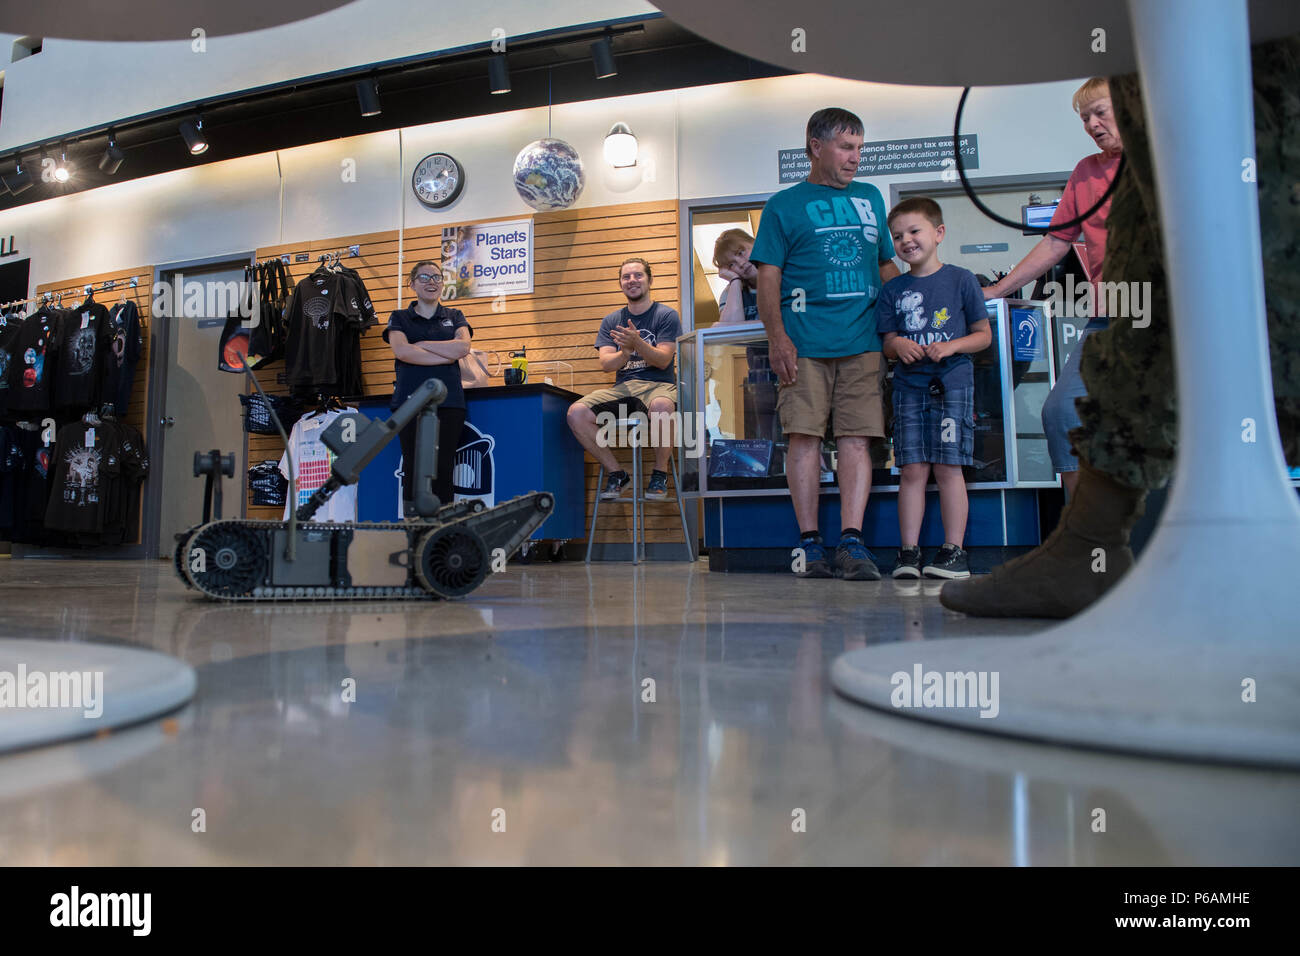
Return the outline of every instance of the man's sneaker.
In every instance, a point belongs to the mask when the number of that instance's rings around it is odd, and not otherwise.
[[[936,554],[932,561],[924,567],[923,572],[926,577],[931,578],[958,579],[970,577],[967,552],[960,548],[946,543]]]
[[[609,474],[605,488],[600,494],[600,500],[614,500],[619,498],[632,481],[625,471]]]
[[[900,549],[897,563],[892,572],[892,577],[896,579],[908,578],[919,579],[922,574],[921,568],[922,560],[922,555],[919,547]]]
[[[801,541],[797,547],[803,551],[804,563],[804,570],[794,572],[797,577],[804,578],[830,578],[834,576],[827,558],[827,551],[823,544],[819,543]]]
[[[835,566],[840,577],[846,580],[858,580],[873,581],[880,580],[881,576],[872,556],[860,539],[850,538],[840,542],[835,554]]]
[[[662,500],[667,498],[666,474],[654,472],[651,477],[647,485],[645,493],[645,498],[649,500]]]

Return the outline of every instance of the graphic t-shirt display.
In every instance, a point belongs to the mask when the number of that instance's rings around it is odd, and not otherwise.
[[[92,533],[101,531],[103,526],[103,510],[108,471],[117,471],[119,450],[114,429],[78,421],[59,429],[53,452],[54,470],[54,491],[50,496],[45,517],[45,527],[62,531]]]
[[[101,374],[100,383],[100,402],[113,404],[119,416],[126,414],[133,385],[135,368],[142,350],[142,340],[138,308],[134,302],[117,303],[110,311],[106,324],[106,333],[102,343],[100,361]]]
[[[44,411],[51,407],[53,378],[58,347],[57,335],[61,313],[48,307],[39,310],[26,318],[11,347],[8,406],[9,410]]]
[[[949,264],[927,276],[917,277],[907,272],[886,283],[880,294],[876,310],[876,328],[880,336],[892,331],[924,346],[935,342],[955,340],[969,334],[974,323],[988,318],[985,300],[977,279],[971,271]],[[973,369],[971,355],[962,353],[951,355],[938,363],[924,359],[911,363],[897,362],[894,371],[895,380],[913,387],[926,388],[932,377],[939,377],[947,389],[973,386]]]
[[[892,259],[894,250],[886,222],[886,209],[880,191],[871,184],[854,181],[842,189],[802,182],[771,196],[765,207],[749,260],[781,268],[781,307],[784,326],[800,356],[823,358],[841,357],[880,349],[872,313],[880,286],[879,265]]]
[[[56,408],[85,407],[97,403],[100,366],[97,360],[108,333],[108,310],[98,303],[88,302],[66,314],[62,323],[59,336],[59,349],[60,359],[55,380],[53,403]]]
[[[303,504],[329,479],[331,466],[335,457],[321,441],[319,436],[340,414],[358,411],[354,408],[346,408],[303,417],[295,423],[289,437],[289,450],[280,460],[280,473],[288,480],[289,472],[287,453],[293,455],[296,479],[296,499],[285,504],[284,520],[288,520],[291,507],[294,511]],[[355,521],[357,513],[357,485],[342,486],[311,519],[318,522]]]
[[[361,279],[352,269],[332,270],[321,268],[299,282],[295,288],[285,312],[286,339],[285,354],[288,384],[298,392],[317,391],[335,395],[359,395],[364,391],[360,355],[361,332],[377,323],[373,305]]]
[[[21,331],[23,320],[21,315],[0,315],[0,413],[4,412],[8,406],[9,390],[10,386],[9,377],[14,358],[13,347]]]
[[[615,326],[625,328],[629,322],[637,329],[642,339],[652,346],[674,345],[682,333],[680,317],[677,311],[660,303],[653,303],[650,309],[640,315],[634,315],[625,307],[608,315],[603,319],[595,340],[595,348],[608,347],[618,348],[611,334]],[[674,359],[663,369],[656,368],[635,352],[628,362],[616,372],[615,384],[635,380],[675,383]]]

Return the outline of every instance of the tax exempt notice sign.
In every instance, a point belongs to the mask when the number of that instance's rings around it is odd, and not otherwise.
[[[528,293],[533,292],[533,219],[522,219],[484,224],[445,227],[442,238],[443,269],[445,280],[444,300],[494,296],[499,294]]]

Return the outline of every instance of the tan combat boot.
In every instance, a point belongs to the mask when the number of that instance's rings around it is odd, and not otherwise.
[[[973,616],[1067,618],[1091,605],[1131,568],[1135,560],[1128,543],[1131,529],[1144,510],[1146,491],[1119,484],[1108,475],[1081,462],[1078,483],[1052,534],[1035,550],[994,569],[990,574],[946,583],[939,597],[944,607]]]

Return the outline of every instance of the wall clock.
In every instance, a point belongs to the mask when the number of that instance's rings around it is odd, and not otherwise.
[[[432,153],[421,160],[415,169],[412,178],[412,188],[417,199],[426,207],[435,209],[442,208],[452,203],[460,194],[464,186],[465,176],[463,168],[459,162],[446,153]]]

